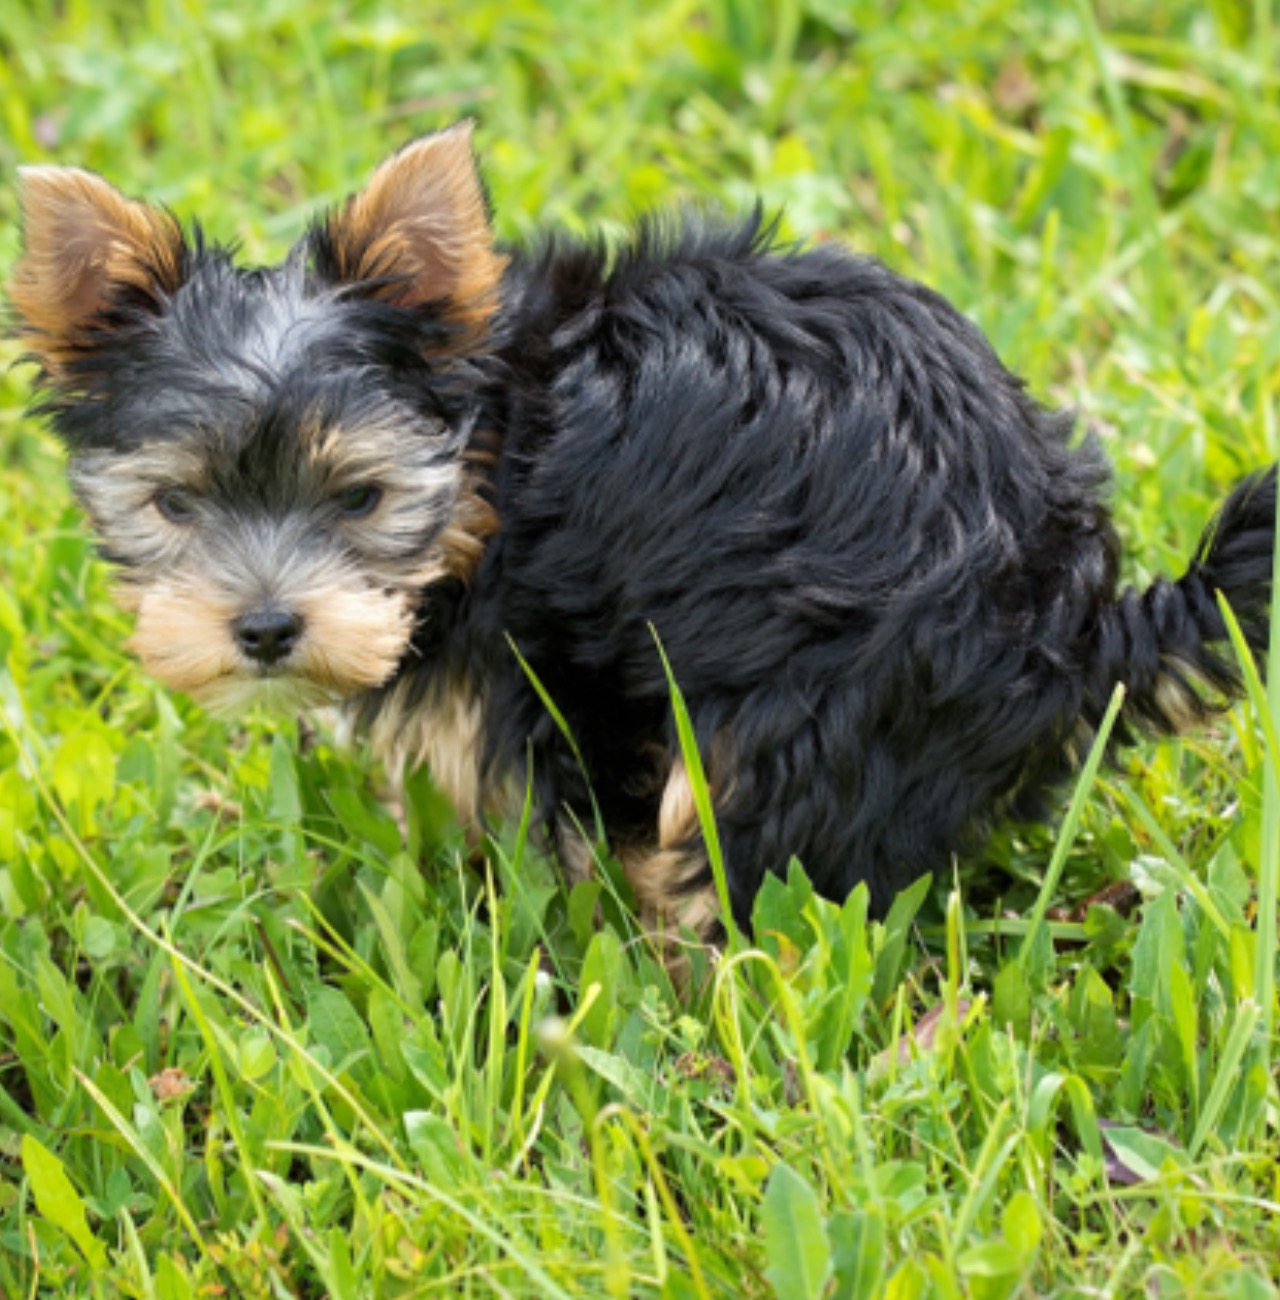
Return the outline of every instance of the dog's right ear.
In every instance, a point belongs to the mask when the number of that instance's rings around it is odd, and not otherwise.
[[[18,335],[51,378],[57,379],[67,363],[93,348],[93,329],[106,326],[106,313],[125,302],[159,310],[184,279],[185,247],[178,222],[168,213],[127,198],[99,176],[74,167],[31,166],[19,169],[23,235],[22,251],[14,269],[9,292],[18,320]]]

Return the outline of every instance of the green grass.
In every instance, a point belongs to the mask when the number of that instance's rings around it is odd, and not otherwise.
[[[487,875],[463,865],[460,830],[424,775],[410,783],[408,846],[378,801],[375,771],[287,721],[221,725],[148,683],[121,649],[129,631],[62,482],[59,451],[24,411],[27,370],[0,379],[0,1296],[17,1297],[408,1296],[918,1297],[1274,1295],[1280,1278],[1280,1109],[1275,1062],[1276,743],[1262,690],[1204,736],[1135,753],[1079,791],[1069,830],[1003,831],[958,877],[904,898],[884,926],[868,924],[859,894],[841,909],[814,899],[799,875],[765,889],[754,934],[710,970],[703,996],[680,1001],[605,882],[566,891],[516,826],[494,847]],[[48,160],[87,164],[268,260],[406,137],[473,113],[504,237],[550,222],[617,232],[640,209],[687,199],[783,206],[788,235],[840,239],[932,284],[970,313],[1041,396],[1077,405],[1101,430],[1117,468],[1117,511],[1133,581],[1179,569],[1228,483],[1275,456],[1280,350],[1280,75],[1277,16],[1266,0],[874,4],[860,0],[594,0],[433,5],[287,0],[209,7],[172,0],[0,0],[0,266],[17,251],[13,165]],[[1084,900],[1118,881],[1136,881],[1143,903],[1129,915]]]

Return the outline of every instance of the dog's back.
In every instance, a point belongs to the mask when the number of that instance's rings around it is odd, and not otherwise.
[[[1095,445],[1067,446],[1072,421],[1037,409],[972,325],[931,292],[834,248],[778,255],[756,221],[734,227],[694,222],[675,229],[651,228],[607,271],[590,251],[554,251],[513,272],[505,378],[495,415],[504,445],[495,500],[503,528],[476,576],[472,611],[487,645],[508,631],[568,720],[611,819],[643,842],[652,835],[676,747],[655,631],[683,689],[707,754],[738,907],[744,914],[764,872],[798,855],[820,887],[838,896],[865,878],[879,907],[918,872],[941,865],[964,831],[1015,790],[1058,774],[1085,700],[1083,649],[1115,582],[1115,542],[1100,498],[1108,471]],[[548,807],[568,799],[585,820],[590,809],[574,757],[514,662],[498,668],[490,731],[507,767],[531,737]],[[661,755],[647,785],[635,776],[637,754]],[[699,869],[687,865],[688,884],[706,883]]]

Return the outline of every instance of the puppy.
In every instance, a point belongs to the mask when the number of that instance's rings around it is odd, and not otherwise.
[[[737,923],[746,927],[763,876],[799,857],[820,891],[837,899],[865,881],[875,912],[999,818],[1036,816],[1088,747],[1118,682],[1128,691],[1115,741],[1193,726],[1239,689],[1215,595],[1226,594],[1254,648],[1266,641],[1276,493],[1274,468],[1235,489],[1180,579],[1119,593],[1105,458],[1092,438],[1072,442],[1073,417],[1037,406],[970,323],[933,292],[840,248],[779,249],[761,219],[648,221],[618,250],[556,237],[527,250],[496,246],[466,124],[413,142],[379,167],[364,190],[318,220],[278,267],[239,268],[229,251],[83,170],[39,166],[23,171],[24,246],[10,286],[19,332],[39,369],[40,406],[70,451],[70,477],[138,621],[132,645],[155,676],[219,711],[341,703],[389,762],[426,763],[465,819],[481,818],[504,785],[531,780],[540,820],[571,874],[590,861],[579,831],[598,812],[650,925],[715,932],[717,909],[655,633],[682,688],[705,760]],[[531,673],[565,718],[578,752],[543,703]]]

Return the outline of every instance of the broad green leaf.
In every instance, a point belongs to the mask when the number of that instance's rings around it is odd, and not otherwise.
[[[337,1228],[333,1228],[329,1235],[329,1275],[334,1289],[333,1300],[361,1300],[362,1293],[358,1277],[352,1262],[350,1245],[345,1233]]]
[[[1173,963],[1167,971],[1168,984],[1167,995],[1172,1020],[1180,1045],[1186,1086],[1190,1099],[1193,1113],[1198,1115],[1200,1093],[1197,1042],[1198,1014],[1197,1000],[1190,976],[1181,964]]]
[[[833,1215],[826,1228],[833,1248],[835,1283],[832,1300],[872,1300],[880,1294],[887,1262],[884,1221],[880,1214],[872,1210]]]
[[[1138,1029],[1155,1009],[1167,1010],[1171,967],[1185,963],[1185,944],[1175,891],[1167,889],[1144,908],[1139,933],[1134,945],[1131,989],[1134,1000],[1134,1029]]]
[[[754,903],[752,922],[753,932],[760,946],[777,960],[785,974],[798,965],[801,955],[811,947],[813,936],[810,924],[803,911],[813,898],[812,886],[802,873],[793,873],[786,879],[771,873],[766,875]]]
[[[603,887],[602,882],[595,878],[576,883],[570,891],[568,909],[568,919],[571,931],[580,949],[585,950],[596,932],[595,918]]]
[[[1017,960],[1005,962],[994,981],[993,994],[993,1016],[998,1025],[1010,1025],[1020,1038],[1025,1038],[1029,1031],[1031,1019],[1032,1001],[1025,970]]]
[[[173,1254],[165,1253],[158,1258],[155,1270],[156,1300],[195,1300],[195,1292],[178,1259]]]
[[[37,803],[33,790],[16,766],[0,772],[0,862],[8,863],[17,856],[17,835],[34,823]]]
[[[761,1217],[764,1235],[766,1265],[765,1274],[780,1300],[819,1300],[831,1270],[831,1251],[824,1228],[818,1194],[801,1175],[784,1164],[778,1166],[771,1176],[762,1202]]]
[[[86,956],[95,961],[103,961],[110,957],[116,946],[116,928],[104,917],[90,916],[85,921],[81,935],[81,944]]]
[[[1189,1161],[1186,1153],[1166,1139],[1134,1127],[1113,1127],[1106,1130],[1106,1142],[1123,1165],[1148,1182],[1157,1179],[1166,1162],[1180,1168],[1186,1167]]]
[[[55,791],[74,817],[81,834],[94,833],[92,815],[98,806],[109,801],[115,790],[116,761],[114,752],[107,738],[95,732],[87,732],[68,738],[59,748],[54,761],[52,778]]]
[[[319,986],[308,991],[307,1000],[311,1032],[315,1042],[327,1048],[330,1054],[330,1068],[336,1072],[363,1064],[356,1074],[363,1075],[368,1068],[367,1058],[371,1048],[371,1041],[365,1024],[343,992],[331,986]]]
[[[411,1006],[419,1005],[422,997],[420,982],[412,971],[402,938],[403,927],[399,925],[382,897],[361,885],[362,893],[377,926],[396,989],[403,1000]],[[394,879],[389,879],[384,887],[384,894],[396,900],[398,912],[407,906],[402,890]]]
[[[883,924],[883,942],[878,951],[871,997],[876,1005],[883,1005],[893,993],[901,977],[911,925],[930,888],[931,880],[927,876],[921,878],[896,897]]]
[[[970,1277],[998,1277],[1018,1273],[1022,1267],[1019,1255],[1007,1242],[997,1240],[987,1242],[962,1252],[957,1261],[958,1268],[963,1275]]]
[[[669,1271],[663,1284],[661,1294],[662,1300],[700,1300],[699,1291],[687,1274],[676,1271]]]
[[[277,1055],[273,1040],[265,1030],[248,1030],[241,1036],[237,1045],[238,1064],[243,1077],[248,1080],[257,1080],[269,1073],[276,1063]]]
[[[1013,1193],[1005,1207],[1001,1222],[1004,1237],[1019,1258],[1024,1269],[1033,1261],[1043,1236],[1043,1228],[1039,1207],[1034,1197],[1026,1189],[1019,1189]]]
[[[393,1080],[402,1081],[405,1077],[404,1047],[407,1028],[406,1018],[401,1006],[393,996],[380,986],[375,986],[370,990],[367,1008],[368,1023],[377,1049],[381,1067]]]
[[[270,802],[269,811],[272,818],[287,824],[296,823],[301,816],[302,808],[295,756],[285,739],[278,734],[272,738],[270,753]]]
[[[929,1283],[929,1275],[918,1260],[909,1258],[902,1262],[889,1279],[884,1290],[884,1300],[919,1300],[925,1293]]]
[[[360,842],[362,846],[373,846],[388,860],[402,850],[400,832],[393,819],[383,810],[373,806],[356,790],[339,787],[324,790],[324,797],[347,834]]]
[[[417,1025],[403,1044],[403,1056],[407,1066],[414,1077],[438,1103],[443,1104],[451,1082],[446,1063],[444,1051],[432,1022],[424,1020]]]
[[[597,1048],[608,1049],[612,1044],[617,1016],[616,1011],[619,995],[619,987],[623,974],[622,947],[612,930],[605,929],[596,933],[589,944],[583,964],[580,985],[584,992],[594,984],[599,984],[599,992],[582,1021],[582,1028],[588,1040]]]
[[[270,751],[270,794],[269,811],[271,818],[281,826],[278,840],[281,856],[293,867],[287,879],[305,883],[294,874],[302,867],[304,844],[302,836],[294,829],[302,818],[302,803],[296,756],[283,737],[277,733],[272,739]]]
[[[625,1100],[641,1112],[660,1112],[665,1109],[663,1095],[657,1090],[657,1082],[653,1075],[638,1068],[623,1056],[603,1051],[584,1044],[577,1044],[574,1052],[590,1069],[615,1087]]]
[[[92,1268],[106,1268],[107,1258],[105,1249],[89,1230],[85,1206],[67,1175],[62,1161],[29,1133],[22,1137],[21,1150],[23,1167],[30,1181],[37,1209],[42,1216],[66,1233],[75,1243]]]
[[[461,1148],[457,1134],[448,1122],[440,1117],[426,1112],[412,1111],[404,1115],[404,1124],[410,1145],[420,1161],[424,1172],[433,1184],[448,1192],[457,1192],[471,1181],[470,1163]]]
[[[1120,1065],[1124,1056],[1125,1043],[1119,1027],[1110,988],[1090,965],[1083,965],[1080,970],[1074,995],[1071,1002],[1076,1040],[1073,1049],[1075,1063],[1082,1069],[1089,1067],[1113,1069]]]

